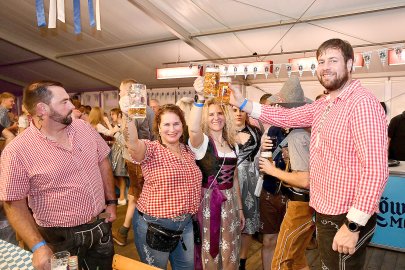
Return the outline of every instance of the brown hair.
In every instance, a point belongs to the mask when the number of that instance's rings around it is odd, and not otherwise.
[[[53,95],[51,91],[47,88],[51,86],[55,86],[64,87],[60,82],[52,81],[36,81],[26,86],[23,91],[23,104],[27,110],[31,115],[35,115],[35,108],[38,103],[42,102],[48,105],[52,99]]]
[[[234,126],[233,116],[231,112],[230,113],[231,107],[230,105],[225,105],[219,102],[212,98],[213,99],[206,100],[206,101],[203,108],[202,117],[202,129],[204,133],[208,136],[209,136],[209,129],[208,120],[209,110],[209,106],[213,105],[217,105],[220,107],[224,114],[225,118],[225,124],[223,130],[223,136],[230,146],[234,146],[236,142],[236,130]]]
[[[340,50],[344,58],[345,63],[347,63],[349,59],[354,60],[354,52],[352,47],[350,43],[346,41],[339,39],[329,39],[321,44],[316,53],[316,58],[318,59],[320,55],[322,55],[328,49],[336,49]]]
[[[174,113],[175,114],[179,117],[183,127],[183,134],[180,138],[180,142],[184,144],[187,144],[186,140],[185,142],[185,137],[184,132],[186,132],[187,126],[184,115],[184,113],[177,105],[171,104],[167,104],[162,106],[161,106],[157,112],[154,118],[153,127],[153,132],[156,136],[158,138],[159,142],[163,144],[161,140],[161,138],[159,134],[159,126],[161,122],[162,115],[163,115],[168,112]]]
[[[265,93],[267,94],[263,94],[260,99],[259,103],[261,104],[265,104],[265,103],[268,99],[269,98],[273,95],[269,93]]]
[[[120,116],[120,114],[122,118],[122,112],[120,108],[114,108],[110,110],[110,115],[112,113],[118,115],[116,116]]]

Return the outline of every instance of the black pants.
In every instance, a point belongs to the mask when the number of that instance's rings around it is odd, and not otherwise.
[[[72,256],[78,256],[79,262],[79,269],[90,270],[108,270],[112,269],[112,264],[114,252],[114,248],[111,231],[111,223],[106,223],[102,220],[99,220],[91,224],[85,224],[74,227],[38,227],[41,234],[53,252],[57,252],[65,250],[69,251]]]
[[[321,265],[321,269],[336,270],[358,270],[362,269],[365,263],[366,255],[366,248],[370,241],[374,233],[376,225],[376,214],[372,215],[366,225],[361,229],[358,241],[355,248],[355,253],[351,255],[342,254],[332,249],[332,245],[335,235],[342,225],[347,214],[335,215],[327,215],[316,213],[316,225],[318,236],[318,248],[320,255]]]

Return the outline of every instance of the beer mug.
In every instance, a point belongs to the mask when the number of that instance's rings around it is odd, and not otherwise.
[[[216,99],[217,101],[225,104],[229,104],[230,96],[230,90],[229,85],[231,82],[231,78],[226,76],[222,76],[220,77],[219,86],[219,91],[218,96]]]
[[[204,77],[204,97],[206,98],[210,98],[217,97],[218,95],[219,90],[220,70],[218,66],[207,66]]]
[[[147,95],[146,90],[146,85],[142,84],[132,84],[131,87],[128,92],[129,99],[129,103],[128,116],[133,119],[141,118],[145,118],[146,116],[146,99]]]
[[[67,251],[63,251],[55,253],[54,253],[51,258],[51,270],[64,270],[68,269],[68,263],[70,255],[71,254]]]

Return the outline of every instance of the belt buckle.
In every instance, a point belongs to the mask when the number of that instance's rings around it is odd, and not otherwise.
[[[172,218],[172,221],[177,222],[181,222],[185,220],[186,219],[186,215],[185,214]]]

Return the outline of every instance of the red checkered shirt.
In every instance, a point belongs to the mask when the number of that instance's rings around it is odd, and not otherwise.
[[[102,211],[105,206],[104,188],[99,167],[99,163],[108,156],[110,149],[97,132],[88,124],[81,120],[73,120],[72,124],[66,127],[72,149],[68,151],[59,144],[47,138],[32,124],[21,134],[14,139],[2,152],[0,168],[0,200],[5,201],[21,200],[28,196],[28,202],[37,224],[44,227],[73,227],[87,222]]]
[[[310,204],[317,212],[332,215],[336,215],[348,212],[348,218],[360,224],[364,225],[372,214],[378,210],[378,205],[388,177],[387,154],[387,126],[385,114],[379,102],[367,89],[363,88],[358,80],[353,80],[332,103],[327,98],[323,98],[311,104],[292,109],[279,108],[270,106],[262,106],[254,102],[252,116],[276,126],[287,127],[303,127],[312,126],[310,150],[310,187],[311,193]],[[327,108],[330,103],[329,113]]]
[[[142,140],[146,145],[145,159],[141,163],[143,175],[145,180],[141,195],[138,201],[138,207],[139,211],[158,218],[171,218],[179,216],[183,214],[191,213],[193,214],[197,212],[201,194],[202,174],[195,161],[195,156],[188,146],[181,144],[181,151],[182,159],[177,158],[172,152],[163,146],[157,141]]]

